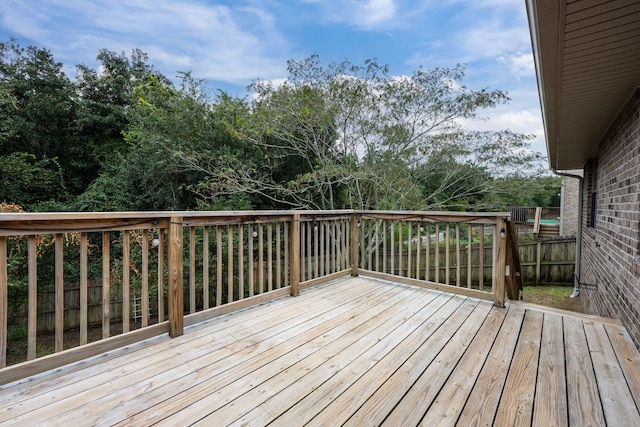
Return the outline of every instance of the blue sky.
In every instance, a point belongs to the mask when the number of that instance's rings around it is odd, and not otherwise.
[[[246,86],[254,79],[278,79],[286,76],[286,60],[302,59],[316,52],[325,64],[346,60],[360,64],[367,58],[377,58],[379,63],[390,65],[391,75],[410,75],[416,68],[451,67],[459,63],[466,64],[467,74],[462,84],[474,89],[486,88],[507,90],[512,100],[509,104],[483,113],[487,120],[476,120],[465,124],[473,129],[507,129],[536,135],[532,148],[546,153],[524,0],[240,0],[236,1],[202,0],[3,0],[0,4],[0,39],[16,38],[22,46],[33,45],[49,49],[56,59],[64,63],[71,76],[77,63],[96,67],[95,58],[100,48],[129,53],[137,47],[149,54],[150,62],[171,79],[180,71],[192,71],[195,76],[206,79],[212,89],[221,88],[233,95],[244,95]]]

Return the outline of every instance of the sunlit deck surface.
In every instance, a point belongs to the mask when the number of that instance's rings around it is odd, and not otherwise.
[[[623,327],[616,321],[539,308],[519,303],[509,303],[506,308],[495,308],[491,302],[415,287],[361,277],[347,278],[302,290],[301,297],[285,297],[192,326],[178,339],[161,336],[84,361],[0,387],[0,424],[17,425],[193,425],[284,425],[392,425],[396,426],[489,425],[611,425],[640,425],[640,356]]]

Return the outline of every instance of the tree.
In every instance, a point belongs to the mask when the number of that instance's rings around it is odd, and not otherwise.
[[[289,78],[279,86],[267,81],[255,81],[251,87],[253,91],[248,119],[229,123],[234,132],[247,143],[259,148],[264,156],[258,168],[237,158],[223,176],[216,170],[205,170],[208,160],[192,161],[191,165],[208,174],[206,190],[213,194],[256,194],[285,206],[327,209],[346,207],[365,209],[380,208],[425,209],[452,206],[464,209],[493,182],[487,177],[504,176],[508,172],[530,166],[540,159],[526,148],[529,137],[508,131],[471,132],[460,126],[460,120],[476,117],[478,111],[509,101],[503,91],[471,90],[459,84],[465,74],[462,66],[429,70],[418,69],[410,76],[390,76],[387,67],[370,60],[360,67],[347,61],[324,67],[316,55],[299,62],[288,61]]]
[[[76,96],[74,86],[62,70],[62,64],[56,61],[48,50],[30,46],[26,48],[20,47],[13,39],[8,42],[0,42],[0,155],[7,161],[8,155],[19,152],[34,156],[37,161],[57,161],[62,171],[63,179],[61,188],[65,190],[67,195],[60,191],[52,193],[63,199],[78,190],[81,185],[78,177],[82,176],[82,148],[77,145],[73,130],[76,110]],[[50,174],[42,176],[42,179],[51,178],[55,180],[55,185],[60,185],[58,177]],[[0,194],[0,199],[7,198],[6,194]],[[23,187],[24,192],[32,191],[27,187]],[[39,189],[33,188],[34,192],[38,193]]]
[[[44,205],[51,200],[56,200],[64,197],[64,185],[62,171],[57,161],[47,158],[39,160],[32,154],[20,152],[16,152],[0,157],[0,197],[12,203],[26,207],[30,210],[38,211],[40,206]]]
[[[126,146],[122,133],[127,127],[129,123],[128,111],[137,101],[134,96],[134,89],[155,78],[166,85],[171,85],[170,81],[148,63],[148,55],[139,49],[134,49],[128,58],[123,51],[121,54],[103,48],[96,57],[100,64],[99,71],[81,64],[77,66],[78,73],[75,81],[79,94],[79,99],[76,125],[79,134],[85,144],[89,147],[93,162],[102,162],[116,152],[121,153],[126,151]]]
[[[215,159],[216,165],[225,166],[224,162],[237,148],[237,141],[226,132],[225,124],[219,120],[206,95],[202,90],[202,82],[194,79],[186,72],[183,76],[181,88],[177,89],[162,79],[153,77],[143,82],[132,91],[136,101],[127,111],[129,123],[124,134],[126,149],[105,162],[105,170],[78,200],[77,208],[83,210],[160,210],[169,209],[180,210],[201,208],[221,205],[215,200],[207,200],[197,195],[197,187],[207,177],[203,172],[190,165],[188,153],[208,159]],[[234,200],[245,208],[250,206],[240,201],[241,197]],[[243,158],[243,154],[239,152],[238,157]]]

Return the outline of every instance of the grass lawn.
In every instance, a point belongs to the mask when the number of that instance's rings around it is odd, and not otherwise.
[[[569,298],[573,291],[573,287],[561,286],[524,286],[523,291],[523,301],[535,304],[567,310],[583,313],[585,312],[583,300],[580,297],[576,298]]]

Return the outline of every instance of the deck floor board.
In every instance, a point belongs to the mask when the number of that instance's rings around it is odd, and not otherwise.
[[[274,426],[377,425],[401,426],[422,425],[616,425],[639,422],[640,354],[621,325],[615,321],[548,310],[516,302],[499,309],[487,301],[363,277],[342,279],[302,290],[301,297],[285,297],[187,327],[183,336],[176,338],[158,337],[0,387],[0,422],[4,425],[216,425]]]

